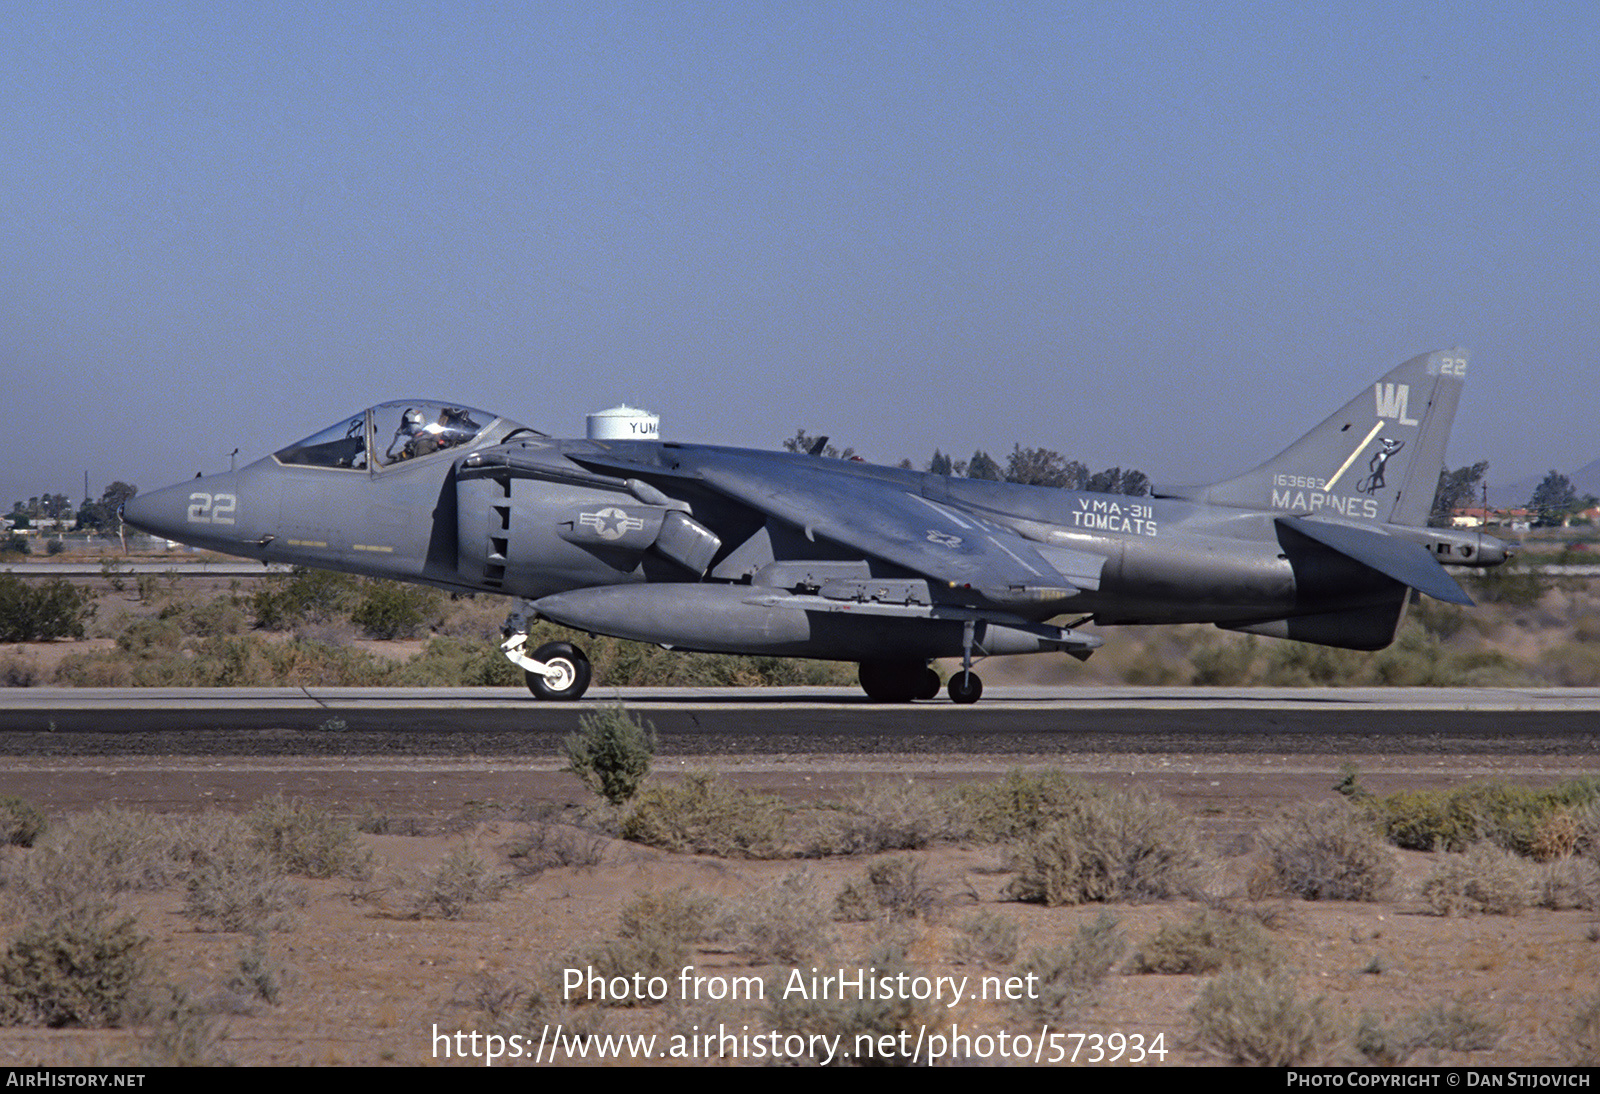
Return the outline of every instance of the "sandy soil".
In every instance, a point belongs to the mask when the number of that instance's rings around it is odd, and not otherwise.
[[[248,938],[194,929],[178,889],[141,895],[127,904],[150,937],[158,977],[178,984],[211,1015],[202,1022],[207,1058],[247,1064],[480,1064],[456,1055],[473,1033],[522,1034],[524,1051],[561,1032],[659,1034],[658,1055],[672,1036],[724,1029],[751,1036],[775,1029],[773,1002],[685,1001],[675,980],[664,1003],[649,1007],[548,1006],[534,1019],[497,1012],[564,967],[582,967],[581,952],[617,935],[619,914],[637,895],[685,886],[731,905],[797,869],[824,908],[879,855],[779,861],[719,860],[582,836],[600,850],[600,861],[515,879],[503,897],[454,920],[405,919],[408,885],[463,846],[509,877],[515,875],[505,849],[529,828],[529,812],[570,818],[591,807],[573,778],[551,771],[522,771],[516,797],[451,799],[451,791],[480,792],[487,784],[455,782],[441,792],[423,767],[374,781],[369,773],[329,779],[316,796],[356,817],[378,802],[398,828],[426,834],[363,836],[381,864],[375,882],[305,881],[306,901],[293,928],[266,937],[286,984],[277,1005],[245,1001],[221,988]],[[1426,913],[1416,891],[1435,860],[1401,853],[1401,895],[1386,903],[1280,901],[1271,905],[1274,939],[1303,999],[1320,998],[1344,1034],[1317,1057],[1329,1063],[1360,1062],[1351,1035],[1363,1012],[1391,1024],[1428,1007],[1459,1004],[1496,1028],[1493,1047],[1469,1052],[1423,1050],[1411,1063],[1562,1064],[1570,1058],[1570,1017],[1600,984],[1600,930],[1591,912],[1530,909],[1517,916],[1443,918]],[[1104,910],[1116,916],[1132,951],[1162,924],[1186,919],[1201,906],[1191,901],[1052,909],[1006,901],[1006,866],[995,848],[942,847],[911,853],[940,894],[936,914],[900,929],[912,964],[928,974],[972,977],[1018,975],[1020,964],[998,969],[956,964],[950,957],[962,924],[982,910],[1019,925],[1022,952],[1065,941]],[[1173,773],[1162,788],[1189,814],[1218,863],[1207,889],[1240,902],[1252,867],[1249,835],[1293,797],[1326,797],[1331,768],[1290,773]],[[1190,1011],[1204,978],[1130,974],[1121,965],[1061,1032],[1137,1037],[1164,1054],[1142,1064],[1188,1065],[1219,1062],[1196,1043]],[[129,1064],[148,1058],[150,1030],[44,1030],[0,1029],[0,1064]],[[1006,1063],[999,1034],[1038,1036],[1040,1022],[1011,1006],[969,998],[952,1008],[932,1008],[914,1025],[932,1034],[987,1034],[955,1049],[970,1062]],[[885,775],[894,758],[876,756],[873,775],[841,763],[749,765],[730,777],[798,799],[834,796]],[[137,808],[145,797],[162,798],[163,808],[189,810],[215,798],[171,794],[183,772],[113,784],[87,760],[81,773],[58,767],[49,777],[75,805],[94,797]],[[791,966],[751,966],[730,948],[707,944],[689,962],[710,985],[752,973],[779,983]],[[860,969],[882,927],[833,922],[833,955],[814,964],[827,972]],[[240,773],[231,808],[284,788],[283,772]],[[921,757],[906,759],[938,782],[988,776],[981,766],[950,759],[940,773]],[[769,1063],[748,1040],[705,1064]],[[1086,1057],[1096,1041],[1058,1040]],[[1098,778],[1129,782],[1127,771],[1106,770]]]

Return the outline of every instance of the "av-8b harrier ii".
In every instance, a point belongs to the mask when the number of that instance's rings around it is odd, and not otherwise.
[[[1478,534],[1425,527],[1468,362],[1464,351],[1424,353],[1400,365],[1275,458],[1224,482],[1129,497],[959,478],[802,454],[644,440],[557,439],[494,414],[448,403],[406,400],[373,406],[237,471],[192,480],[129,500],[125,521],[155,534],[233,555],[517,598],[503,648],[540,699],[576,699],[590,683],[589,660],[568,642],[525,650],[531,620],[683,650],[855,661],[869,698],[893,703],[936,698],[941,687],[931,659],[962,658],[947,688],[955,703],[975,702],[982,690],[974,658],[1060,650],[1084,660],[1103,642],[1083,626],[1208,622],[1234,631],[1361,650],[1377,650],[1392,642],[1411,588],[1453,604],[1472,602],[1441,565],[1494,566],[1507,558],[1506,545]]]

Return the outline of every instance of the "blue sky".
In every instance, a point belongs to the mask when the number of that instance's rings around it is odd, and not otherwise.
[[[625,401],[657,412],[667,438],[772,448],[801,425],[884,461],[1040,444],[1095,466],[1139,466],[1161,482],[1222,477],[1268,457],[1397,362],[1427,349],[1467,345],[1474,359],[1449,462],[1492,461],[1495,482],[1595,460],[1600,399],[1600,140],[1600,9],[1591,4],[755,4],[563,4],[10,5],[0,63],[0,362],[12,415],[0,502],[123,479],[151,488],[268,452],[367,404],[408,395],[452,398],[561,435],[581,433],[584,413]]]

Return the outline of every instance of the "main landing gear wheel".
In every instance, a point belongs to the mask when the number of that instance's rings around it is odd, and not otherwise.
[[[862,661],[859,670],[860,684],[870,700],[885,703],[901,703],[937,696],[939,684],[937,673],[921,661]],[[928,690],[931,677],[932,692]]]
[[[976,674],[968,670],[957,673],[951,677],[948,687],[949,695],[952,701],[958,704],[971,704],[977,702],[982,693],[982,682]]]
[[[586,691],[591,681],[592,669],[589,660],[581,650],[568,643],[549,643],[534,652],[533,659],[546,665],[551,674],[545,675],[525,670],[526,684],[536,698],[549,700],[570,701],[579,699]]]

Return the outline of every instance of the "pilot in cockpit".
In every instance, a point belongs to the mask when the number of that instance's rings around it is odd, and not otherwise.
[[[393,462],[422,456],[469,441],[481,428],[466,411],[453,407],[442,407],[438,422],[429,423],[421,410],[411,406],[404,411],[400,424],[386,453],[386,460]]]

